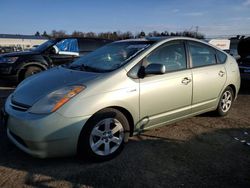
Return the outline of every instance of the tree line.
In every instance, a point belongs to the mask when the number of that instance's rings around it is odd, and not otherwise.
[[[35,32],[35,36],[41,36],[49,38],[68,37],[76,37],[95,38],[100,38],[114,40],[119,40],[137,38],[150,37],[169,36],[182,36],[195,38],[200,39],[204,39],[205,37],[203,33],[192,31],[172,32],[165,31],[161,32],[155,31],[149,32],[147,33],[143,31],[133,34],[133,33],[129,31],[123,32],[119,31],[109,32],[102,32],[98,33],[92,32],[87,32],[75,31],[70,34],[66,33],[66,31],[62,30],[52,30],[52,31],[49,35],[45,30],[41,35],[39,31]]]

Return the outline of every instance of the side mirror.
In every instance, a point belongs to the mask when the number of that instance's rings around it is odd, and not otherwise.
[[[152,74],[164,74],[166,70],[165,65],[159,64],[149,64],[145,69],[145,75]]]
[[[53,54],[58,54],[59,52],[59,50],[57,46],[55,45],[51,48],[50,52]]]

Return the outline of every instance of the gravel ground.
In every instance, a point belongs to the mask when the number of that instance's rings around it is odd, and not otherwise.
[[[241,89],[240,94],[229,115],[225,117],[220,118],[207,114],[195,117],[173,124],[156,129],[148,131],[138,136],[132,137],[124,150],[118,157],[111,161],[100,163],[91,163],[74,158],[60,158],[40,160],[32,157],[22,152],[9,142],[1,125],[0,128],[0,187],[41,187],[45,188],[50,187],[250,187],[250,147],[245,143],[250,140],[250,83],[244,83]],[[4,96],[13,89],[10,86],[0,87],[0,106],[2,105]]]

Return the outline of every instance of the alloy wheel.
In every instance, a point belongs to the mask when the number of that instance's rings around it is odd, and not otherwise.
[[[226,91],[223,93],[223,97],[222,95],[220,106],[221,104],[221,109],[224,113],[228,111],[230,108],[232,104],[232,95],[230,91]]]
[[[113,118],[106,118],[96,124],[92,130],[90,136],[90,146],[92,150],[95,154],[103,156],[107,156],[115,152],[119,147],[122,143],[124,139],[124,129],[122,125],[117,119]]]

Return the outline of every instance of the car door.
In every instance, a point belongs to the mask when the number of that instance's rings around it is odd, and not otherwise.
[[[166,73],[161,75],[149,75],[140,80],[140,113],[141,123],[140,128],[148,128],[154,126],[162,125],[167,122],[178,119],[185,116],[191,112],[192,86],[192,77],[191,70],[187,69],[187,62],[186,55],[185,46],[183,41],[173,41],[167,43],[163,46],[159,47],[143,59],[143,67],[154,63],[161,64],[165,65],[166,69]]]
[[[193,89],[192,108],[192,112],[199,112],[206,111],[217,106],[217,100],[226,81],[226,72],[225,68],[223,64],[218,64],[216,58],[216,50],[211,47],[205,44],[194,42],[189,41],[188,46],[190,54],[193,78]]]
[[[69,38],[67,39],[63,39],[61,40],[53,46],[54,50],[55,53],[51,53],[49,56],[52,61],[52,62],[54,65],[58,65],[67,64],[72,62],[78,58],[79,56],[79,52],[78,43],[77,39],[73,38]]]

